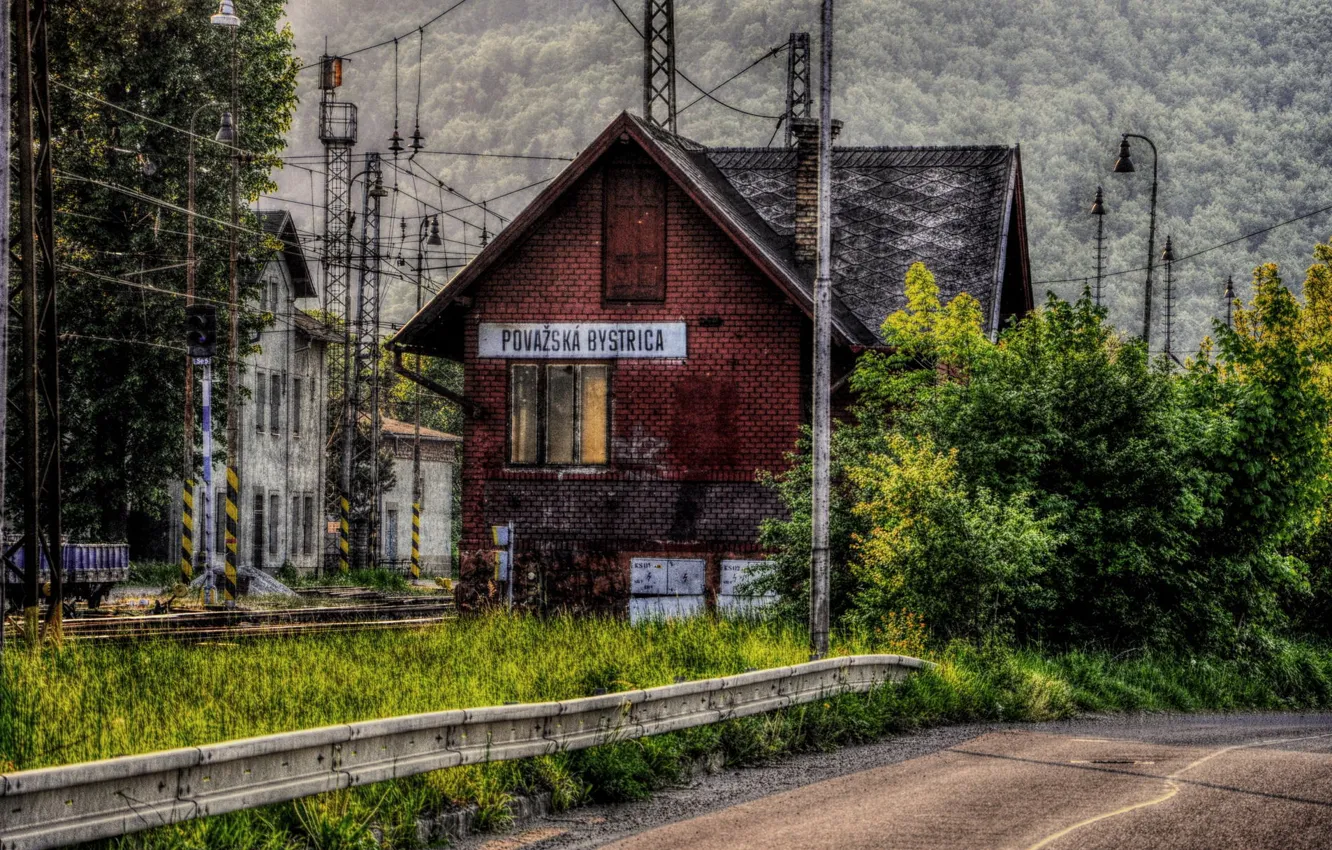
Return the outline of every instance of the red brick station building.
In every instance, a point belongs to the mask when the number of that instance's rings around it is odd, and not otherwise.
[[[504,593],[495,576],[491,526],[512,523],[516,542],[514,599],[541,607],[625,612],[690,611],[728,603],[738,573],[763,557],[756,540],[760,520],[783,513],[775,494],[758,480],[759,470],[781,471],[809,415],[812,365],[812,293],[816,239],[817,123],[798,119],[795,148],[708,148],[621,113],[561,175],[394,337],[392,348],[461,361],[467,413],[462,466],[461,602]],[[979,299],[992,331],[1032,306],[1019,149],[1006,147],[837,147],[833,155],[833,391],[843,390],[856,353],[879,344],[882,319],[905,304],[904,277],[911,262],[926,262],[946,296],[965,291]]]

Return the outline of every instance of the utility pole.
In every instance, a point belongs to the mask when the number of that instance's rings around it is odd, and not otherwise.
[[[8,66],[10,17],[6,15],[0,30],[0,56],[5,57],[5,73],[0,73],[0,231],[4,240],[0,256],[0,460],[6,457],[6,433],[8,400],[8,321],[10,308],[9,287],[9,266],[11,230],[9,195],[10,175],[10,163],[9,148],[11,107]],[[7,605],[6,590],[10,567],[7,559],[0,555],[0,658],[3,658]],[[0,474],[0,505],[4,505],[4,476]],[[4,513],[0,510],[0,542],[4,539]]]
[[[239,317],[238,244],[239,218],[240,118],[238,98],[238,77],[239,67],[238,34],[241,20],[236,16],[232,0],[221,0],[217,13],[210,18],[211,23],[231,30],[231,64],[230,111],[224,114],[218,140],[232,144],[230,175],[230,224],[228,282],[228,302],[229,318],[226,431],[227,438],[226,497],[226,546],[224,570],[224,597],[227,607],[234,607],[238,593],[237,572],[237,553],[239,526],[239,479],[238,475],[239,443]]]
[[[830,473],[831,313],[831,209],[833,0],[823,0],[822,13],[821,76],[818,191],[817,268],[814,292],[813,448],[812,543],[810,606],[811,651],[815,657],[824,657],[828,653],[830,574],[829,548]]]
[[[411,573],[413,579],[419,579],[421,574],[420,541],[420,522],[423,493],[423,484],[421,476],[421,386],[413,383],[413,398],[414,402],[413,421],[414,430],[412,476]],[[441,244],[437,217],[430,223],[423,216],[419,226],[416,262],[416,312],[419,313],[423,306],[423,284],[424,248],[428,238],[433,246]],[[415,372],[419,375],[423,371],[419,350],[415,355]],[[427,238],[427,227],[432,228]]]
[[[1164,300],[1165,324],[1165,354],[1168,358],[1177,362],[1173,350],[1174,295],[1173,288],[1173,268],[1174,256],[1172,238],[1168,235],[1161,259],[1165,266],[1166,283]]]
[[[674,0],[645,0],[643,91],[643,115],[649,124],[665,129],[672,134],[677,134],[676,60],[674,26]]]
[[[1233,328],[1233,306],[1235,295],[1233,281],[1233,276],[1228,276],[1224,295],[1226,310],[1226,324],[1228,328]]]
[[[61,494],[61,423],[58,384],[58,339],[54,231],[54,210],[46,0],[19,0],[15,5],[15,38],[18,43],[16,77],[19,88],[18,136],[23,302],[25,411],[24,503],[24,545],[25,567],[24,612],[28,638],[34,647],[38,645],[38,584],[44,554],[50,570],[50,591],[45,634],[58,643],[62,636],[63,580]]]
[[[212,425],[211,408],[212,386],[212,359],[215,354],[217,321],[215,307],[211,305],[190,305],[186,307],[185,332],[188,357],[202,369],[202,414],[201,418],[203,450],[203,547],[201,564],[205,577],[205,601],[211,603],[214,588],[211,571],[214,527],[213,522],[214,511],[212,481]],[[186,501],[186,508],[192,507],[192,502]]]
[[[811,52],[809,32],[790,33],[788,49],[787,86],[786,108],[784,116],[785,124],[785,141],[788,148],[794,145],[793,123],[796,118],[809,118],[812,110],[811,65]]]
[[[193,577],[194,543],[194,525],[193,408],[193,368],[195,359],[187,354],[185,372],[182,461],[182,514],[180,570],[182,583],[188,585]],[[187,311],[194,305],[197,260],[195,250],[195,211],[196,199],[195,122],[199,113],[205,109],[220,105],[215,102],[209,102],[195,109],[190,118],[187,163],[187,239],[185,304]],[[211,470],[204,476],[211,481]],[[211,496],[205,496],[205,504],[211,500]]]
[[[1104,204],[1102,187],[1098,186],[1094,202],[1090,211],[1097,221],[1096,251],[1096,283],[1094,293],[1094,304],[1098,307],[1102,306],[1103,288],[1104,234],[1104,219],[1106,211]]]

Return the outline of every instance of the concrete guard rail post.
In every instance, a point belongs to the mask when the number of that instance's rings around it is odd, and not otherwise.
[[[125,834],[167,824],[277,803],[328,791],[379,782],[467,764],[525,758],[694,727],[811,702],[839,693],[868,691],[881,684],[902,680],[911,670],[933,666],[918,659],[890,654],[836,658],[726,677],[557,702],[445,711],[317,728],[208,745],[0,775],[0,850],[39,850]]]

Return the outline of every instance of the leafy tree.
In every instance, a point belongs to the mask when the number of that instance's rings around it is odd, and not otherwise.
[[[1332,247],[1319,245],[1305,284],[1305,304],[1301,304],[1283,283],[1275,264],[1260,266],[1255,272],[1252,305],[1237,310],[1234,329],[1217,325],[1218,344],[1215,359],[1206,345],[1182,380],[1189,402],[1211,417],[1207,448],[1200,461],[1218,483],[1201,524],[1199,558],[1210,580],[1206,586],[1209,606],[1223,610],[1224,618],[1213,613],[1214,630],[1241,636],[1246,626],[1280,623],[1282,597],[1304,598],[1308,590],[1308,567],[1296,557],[1311,535],[1323,536],[1321,508],[1330,493],[1328,441],[1332,401],[1326,380],[1332,365],[1332,303],[1328,264]],[[1320,569],[1314,586],[1326,588],[1326,576]]]
[[[66,524],[74,538],[144,542],[154,519],[162,514],[181,475],[182,415],[185,357],[182,344],[183,300],[184,279],[188,137],[182,132],[197,109],[198,294],[221,304],[222,352],[226,350],[228,151],[212,142],[220,108],[199,108],[229,99],[232,38],[208,22],[217,5],[206,0],[92,0],[52,6],[49,27],[62,348],[61,378],[64,413]],[[274,187],[269,175],[294,111],[295,63],[290,29],[280,26],[283,0],[251,0],[233,44],[238,53],[240,144],[247,153],[240,166],[241,198],[251,200]],[[248,214],[242,220],[241,251],[260,261],[272,250]],[[242,340],[250,340],[261,319],[247,303],[242,312]],[[242,303],[255,292],[248,265],[242,268]],[[219,438],[227,399],[221,390],[214,395]],[[11,417],[11,446],[22,446],[21,420]],[[215,363],[225,374],[225,355]]]

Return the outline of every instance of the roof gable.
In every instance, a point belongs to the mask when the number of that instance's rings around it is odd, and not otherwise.
[[[1026,258],[1005,258],[1010,227],[1022,228],[1020,195],[1022,189],[1017,148],[987,147],[913,147],[835,148],[833,156],[833,338],[847,345],[876,345],[884,317],[906,305],[903,281],[910,264],[923,261],[935,275],[944,298],[966,291],[978,299],[992,331],[996,330],[1006,265],[1018,260],[1026,287]],[[813,311],[811,269],[798,267],[794,257],[795,151],[787,148],[708,148],[655,127],[628,113],[622,113],[503,231],[390,340],[395,348],[433,351],[428,329],[462,294],[531,233],[548,210],[619,141],[634,141],[807,316]]]
[[[317,293],[293,218],[287,210],[256,210],[255,214],[264,232],[282,243],[282,253],[290,272],[294,298],[316,297]]]

